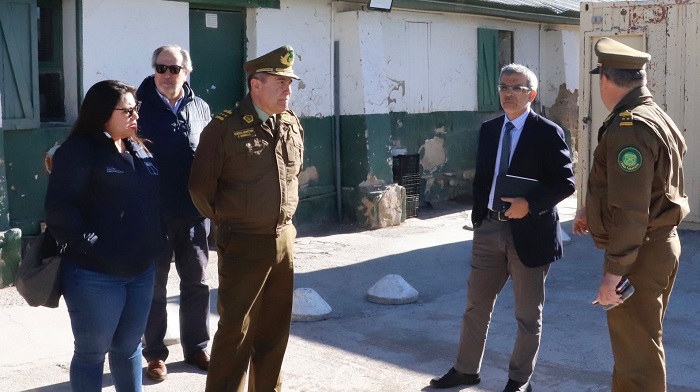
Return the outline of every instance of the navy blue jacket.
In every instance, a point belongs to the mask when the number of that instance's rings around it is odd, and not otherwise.
[[[87,269],[119,276],[132,277],[144,272],[164,250],[165,244],[164,223],[159,211],[158,171],[151,156],[143,147],[129,139],[125,140],[127,147],[134,159],[134,166],[118,152],[112,139],[102,133],[89,136],[70,136],[55,153],[45,201],[46,222],[59,244],[66,244],[66,258]]]
[[[142,102],[139,114],[139,135],[147,140],[146,144],[156,160],[160,173],[162,212],[167,217],[202,217],[199,212],[192,203],[188,189],[188,181],[195,150],[198,146],[201,132],[211,119],[210,109],[207,103],[195,95],[187,82],[183,86],[185,93],[177,113],[173,113],[157,92],[153,75],[145,78],[137,91],[138,100]]]
[[[556,205],[574,192],[575,188],[570,153],[563,130],[556,124],[530,111],[527,118],[517,145],[513,153],[507,173],[513,175],[539,180],[539,186],[525,197],[529,203],[530,213],[521,219],[514,219],[509,221],[517,253],[523,264],[530,267],[535,267],[545,265],[561,258],[563,253],[560,224]],[[488,201],[493,178],[498,147],[505,116],[500,116],[481,124],[473,189],[474,204],[472,214],[472,222],[477,229],[488,213]]]

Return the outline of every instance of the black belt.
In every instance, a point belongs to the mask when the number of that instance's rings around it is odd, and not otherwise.
[[[488,219],[493,220],[501,222],[506,222],[510,220],[503,212],[499,212],[488,209]]]

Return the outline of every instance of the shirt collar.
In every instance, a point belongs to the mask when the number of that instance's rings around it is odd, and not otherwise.
[[[503,128],[507,122],[511,122],[514,126],[516,131],[522,130],[522,129],[527,118],[530,114],[531,109],[526,110],[526,111],[516,118],[512,120],[509,120],[507,116],[504,116],[504,119]]]
[[[270,117],[270,115],[253,103],[254,108],[258,116],[261,120],[263,122],[267,121]]]
[[[178,108],[184,97],[184,86],[183,89],[183,93],[181,97],[177,100],[174,106],[171,106],[169,99],[162,94],[160,92],[157,87],[155,89],[157,93],[160,97],[168,106],[173,112],[176,112]]]

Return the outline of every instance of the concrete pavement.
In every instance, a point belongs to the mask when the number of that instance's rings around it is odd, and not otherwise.
[[[472,232],[463,230],[468,206],[448,202],[441,203],[399,226],[373,231],[363,231],[348,225],[301,228],[296,244],[296,287],[313,288],[333,309],[331,318],[323,321],[294,323],[288,350],[283,367],[285,391],[427,391],[430,378],[442,374],[452,366],[456,354],[461,318],[464,308]],[[572,236],[565,248],[565,258],[553,264],[548,280],[547,302],[544,311],[544,330],[539,360],[533,381],[534,391],[609,391],[612,363],[604,312],[590,303],[595,296],[601,274],[601,252],[594,249],[590,237]],[[57,309],[33,308],[20,304],[13,288],[0,289],[0,391],[69,391],[68,371],[72,350],[72,337],[67,312],[64,305]],[[697,284],[700,273],[700,232],[681,230],[683,253],[679,275],[666,318],[664,342],[668,359],[669,392],[700,391],[700,316],[697,312],[700,294]],[[513,298],[509,283],[499,297],[491,326],[482,369],[482,383],[465,391],[501,391],[507,380],[507,367],[516,327],[513,317]],[[144,378],[145,391],[204,391],[205,373],[184,363],[179,345],[173,345],[167,362],[170,375],[164,383],[154,384]],[[418,302],[405,305],[383,305],[366,301],[367,290],[386,274],[399,274],[420,293]],[[216,277],[216,256],[212,252],[212,261],[208,270],[212,292],[212,336],[216,329],[215,303],[218,284]],[[575,199],[571,198],[559,205],[565,230],[570,234],[570,222],[575,211]],[[171,316],[176,314],[178,300],[176,274],[172,271],[169,287]],[[103,391],[114,391],[107,366]],[[170,320],[171,327],[177,324],[177,316]]]

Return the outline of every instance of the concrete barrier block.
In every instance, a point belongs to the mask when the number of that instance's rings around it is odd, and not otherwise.
[[[407,304],[415,302],[418,300],[419,294],[414,288],[399,275],[394,274],[390,274],[385,276],[369,289],[367,295],[367,299],[371,302],[382,304]]]
[[[317,292],[310,288],[297,288],[293,294],[292,321],[316,321],[329,318],[332,311],[332,309],[325,300],[323,300]]]
[[[358,223],[368,228],[373,229],[399,225],[405,220],[405,214],[404,210],[406,195],[405,188],[396,184],[380,185],[360,188],[361,196],[361,202],[357,209],[357,217]]]

